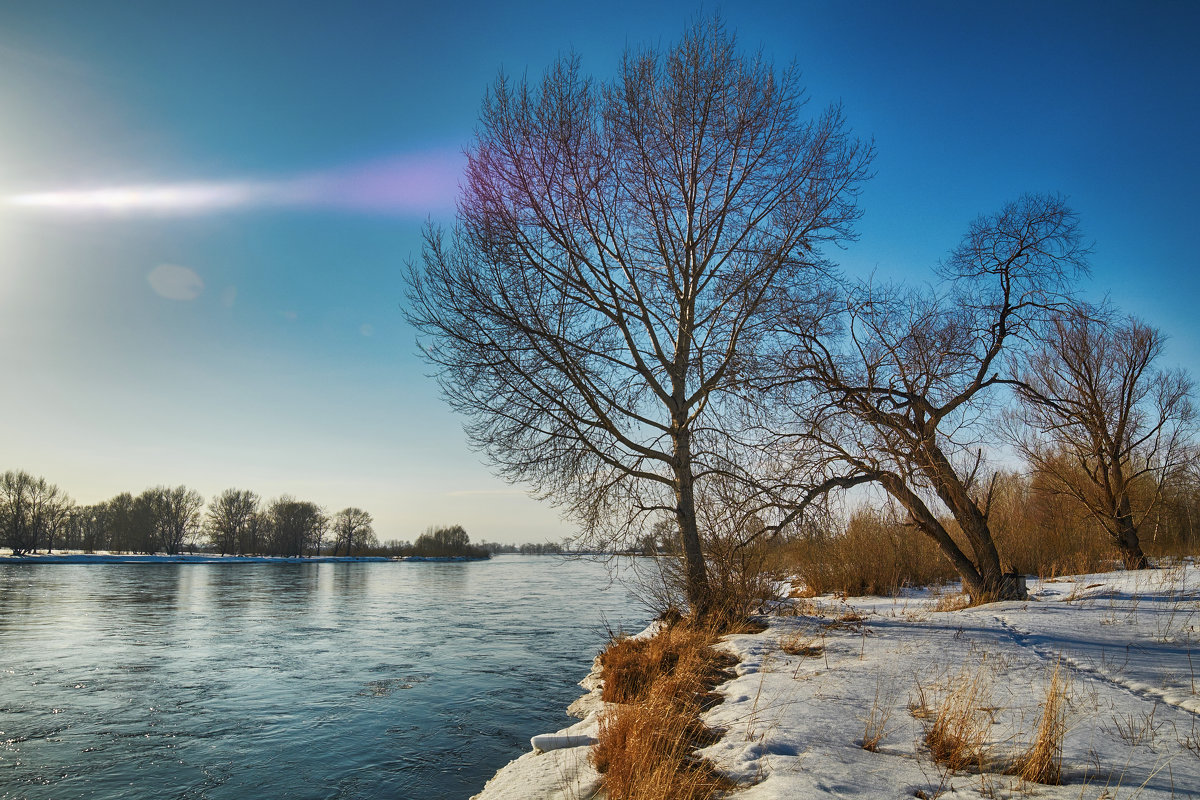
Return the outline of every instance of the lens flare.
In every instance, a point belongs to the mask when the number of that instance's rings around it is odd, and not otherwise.
[[[412,156],[401,156],[275,180],[246,180],[170,182],[23,193],[6,198],[8,205],[34,210],[131,216],[138,215],[193,215],[272,208],[329,209],[372,214],[423,215],[451,208],[462,168],[462,156],[446,152],[438,152]]]

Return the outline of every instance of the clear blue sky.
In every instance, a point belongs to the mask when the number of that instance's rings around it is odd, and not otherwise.
[[[413,333],[402,320],[403,264],[416,253],[423,219],[449,219],[462,150],[470,141],[482,95],[499,70],[535,76],[557,55],[574,49],[592,74],[608,76],[626,45],[672,43],[697,12],[720,8],[696,3],[478,3],[43,0],[0,4],[0,465],[45,475],[85,503],[158,484],[186,483],[208,496],[232,486],[372,511],[381,538],[412,538],[429,524],[460,522],[475,539],[542,540],[571,532],[551,510],[488,476],[414,355]],[[1094,277],[1082,288],[1158,325],[1171,337],[1166,361],[1200,373],[1197,255],[1200,114],[1197,3],[741,2],[722,11],[744,47],[801,67],[815,107],[841,100],[853,129],[877,142],[876,176],[864,193],[860,241],[840,255],[847,271],[924,279],[973,217],[1029,190],[1066,194],[1095,244]]]

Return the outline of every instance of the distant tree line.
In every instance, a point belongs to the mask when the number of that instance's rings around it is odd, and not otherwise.
[[[529,542],[520,544],[489,542],[479,542],[478,547],[492,554],[550,555],[561,555],[573,552],[569,541],[559,542]]]
[[[545,553],[561,551],[560,544],[501,545],[493,543],[474,546],[462,525],[427,528],[414,542],[394,540],[381,544],[374,531],[372,514],[358,507],[348,507],[330,515],[318,504],[285,495],[267,502],[250,490],[228,489],[211,499],[206,508],[202,495],[185,486],[150,488],[135,496],[127,491],[96,505],[78,505],[58,486],[24,471],[11,470],[0,475],[0,547],[9,547],[15,555],[61,550],[171,555],[201,551],[234,556],[256,555],[294,557],[320,556],[450,557],[485,558],[496,552]]]
[[[317,555],[370,555],[379,549],[370,513],[352,506],[330,515],[318,504],[286,495],[265,502],[251,490],[228,489],[212,499],[206,509],[201,494],[183,485],[151,487],[136,496],[126,491],[106,501],[91,505],[78,505],[60,488],[26,472],[9,470],[0,477],[0,544],[18,555],[40,551],[66,550],[177,554],[202,550],[228,555],[310,556]]]

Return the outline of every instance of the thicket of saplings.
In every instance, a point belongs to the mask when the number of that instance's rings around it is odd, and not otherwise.
[[[921,534],[903,514],[883,503],[862,503],[842,521],[829,520],[776,536],[755,536],[743,530],[707,535],[706,545],[714,594],[722,598],[717,616],[736,624],[772,604],[779,580],[790,580],[803,594],[895,595],[905,588],[951,584],[960,578],[935,541]],[[1029,472],[999,472],[991,483],[989,515],[995,542],[1008,571],[1043,578],[1117,570],[1127,566],[1112,536],[1084,504],[1054,488],[1052,481],[1035,469]],[[1131,511],[1137,520],[1141,548],[1152,561],[1200,555],[1200,470],[1181,470],[1161,484],[1146,476],[1131,487]],[[642,551],[661,555],[662,573],[645,591],[647,603],[660,609],[683,607],[676,553],[669,539],[645,540]],[[967,546],[951,515],[940,520],[962,548]]]
[[[348,507],[330,515],[318,504],[285,496],[264,502],[255,492],[231,489],[214,497],[205,509],[203,496],[185,486],[149,488],[137,496],[127,492],[95,505],[78,505],[59,486],[23,471],[9,471],[0,476],[0,546],[7,547],[16,555],[59,550],[172,555],[201,552],[225,555],[302,557],[319,556],[405,556],[487,558],[491,551],[485,546],[473,546],[463,526],[431,527],[412,541],[378,542],[371,514],[359,508]],[[530,552],[549,546],[529,545]]]
[[[903,516],[885,508],[868,506],[851,513],[847,522],[834,531],[814,529],[762,548],[761,564],[772,571],[797,577],[806,594],[834,593],[891,595],[904,588],[954,582],[960,577],[932,540],[916,532]],[[1121,552],[1106,529],[1081,503],[1046,486],[1045,478],[1036,471],[1029,473],[1000,473],[995,480],[989,516],[997,548],[1009,569],[1023,575],[1045,578],[1125,568]],[[1148,478],[1132,486],[1132,500],[1142,549],[1151,560],[1200,554],[1200,474],[1184,472],[1160,487]],[[951,517],[942,522],[961,547],[967,546]]]

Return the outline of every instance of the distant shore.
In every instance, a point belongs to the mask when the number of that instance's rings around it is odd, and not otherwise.
[[[124,554],[102,553],[64,553],[60,554],[34,554],[17,556],[0,554],[0,565],[11,564],[111,564],[143,563],[226,564],[299,564],[322,563],[397,562],[409,561],[424,562],[455,562],[486,559],[475,559],[462,556],[440,557],[328,556],[301,556],[295,557],[273,556],[244,556],[201,554]]]

